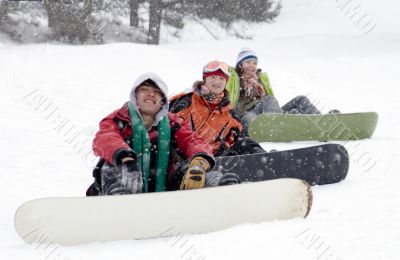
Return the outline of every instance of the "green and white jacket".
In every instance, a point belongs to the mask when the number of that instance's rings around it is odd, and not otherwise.
[[[236,107],[237,105],[240,93],[240,79],[238,74],[235,69],[236,68],[230,67],[229,68],[230,77],[225,87],[229,94],[229,98],[233,107]],[[266,93],[266,95],[273,96],[274,96],[267,73],[263,72],[260,71],[262,70],[258,70],[257,73]]]

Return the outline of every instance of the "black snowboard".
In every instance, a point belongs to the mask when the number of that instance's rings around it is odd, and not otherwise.
[[[251,182],[282,178],[298,178],[306,181],[311,185],[319,185],[335,183],[339,182],[346,178],[349,167],[349,157],[346,148],[338,144],[324,144],[321,145],[297,149],[273,152],[260,153],[256,154],[220,157],[216,157],[216,164],[213,170],[219,170],[223,173],[232,172],[238,174],[243,182]]]

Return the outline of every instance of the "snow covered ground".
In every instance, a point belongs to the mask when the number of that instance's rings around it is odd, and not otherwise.
[[[150,46],[126,43],[97,46],[33,45],[15,45],[0,43],[0,119],[0,202],[0,259],[191,259],[352,259],[400,259],[400,202],[398,160],[400,156],[400,118],[394,114],[400,110],[399,80],[400,40],[398,12],[400,5],[395,1],[351,0],[347,5],[360,11],[357,15],[346,14],[345,1],[287,0],[276,24],[253,28],[254,41],[230,39],[215,41],[204,32],[193,33],[196,26],[189,27],[184,35],[184,42]],[[194,80],[200,79],[202,66],[208,61],[218,59],[234,64],[237,52],[244,46],[253,47],[260,57],[259,66],[269,73],[273,89],[282,104],[298,94],[306,94],[325,112],[335,107],[344,112],[377,111],[380,117],[377,129],[372,139],[344,143],[351,155],[351,165],[347,180],[339,184],[314,187],[314,204],[309,218],[242,225],[210,234],[184,236],[175,245],[172,240],[162,239],[100,243],[71,247],[51,246],[47,248],[27,245],[20,240],[13,228],[13,214],[21,203],[35,198],[61,196],[82,196],[92,181],[91,172],[96,160],[90,152],[91,142],[99,121],[111,111],[121,106],[127,99],[131,84],[141,74],[147,71],[157,72],[169,85],[171,94],[190,87]],[[288,149],[317,144],[312,142],[282,144],[276,143],[262,143],[265,149]]]

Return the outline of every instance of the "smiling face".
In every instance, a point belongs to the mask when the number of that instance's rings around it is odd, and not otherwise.
[[[162,106],[163,97],[163,93],[162,92],[159,88],[151,86],[144,84],[143,84],[136,88],[136,97],[137,105],[142,115],[143,114],[149,115],[154,117],[160,110]]]
[[[211,75],[205,78],[205,85],[210,92],[216,95],[217,95],[223,92],[225,88],[226,82],[227,82],[225,78],[221,76],[217,75]]]
[[[241,67],[244,72],[256,72],[258,63],[257,59],[251,58],[242,62]]]

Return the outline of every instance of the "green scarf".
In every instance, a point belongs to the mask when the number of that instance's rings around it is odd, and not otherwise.
[[[144,184],[143,191],[148,193],[148,186],[150,170],[150,149],[151,145],[149,139],[147,130],[137,110],[130,101],[128,104],[128,108],[131,118],[133,145],[133,149],[137,156],[139,169],[143,173]],[[165,115],[158,124],[158,137],[156,167],[156,183],[155,192],[166,191],[166,181],[170,147],[170,125],[168,115]]]

